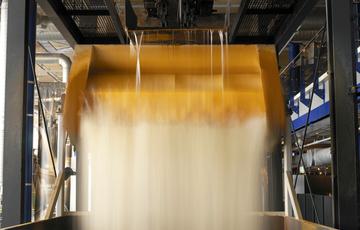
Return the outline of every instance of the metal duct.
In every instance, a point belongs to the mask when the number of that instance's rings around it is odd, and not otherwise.
[[[303,155],[304,162],[305,164],[305,168],[311,167],[314,166],[319,166],[331,164],[331,148],[326,148],[322,149],[314,149],[308,150],[308,152],[307,153]],[[293,158],[293,165],[297,165],[297,164],[299,161],[299,155]]]
[[[70,71],[71,63],[71,62],[70,58],[63,54],[42,53],[38,53],[37,55],[36,53],[36,61],[44,63],[45,62],[57,62],[62,66],[63,70],[63,77],[62,81],[63,83],[67,83],[69,71]]]
[[[66,84],[68,80],[68,77],[71,65],[71,61],[70,58],[63,54],[41,53],[36,54],[36,61],[44,63],[53,62],[58,62],[62,67],[62,73],[63,75],[62,82]],[[63,126],[63,115],[61,111],[57,116],[58,127],[57,132],[57,155],[58,159],[57,164],[57,168],[58,172],[64,171],[65,163],[65,151],[63,151],[65,142],[64,143],[65,137],[65,132]],[[64,208],[64,188],[60,192],[56,207],[56,216],[62,216]]]

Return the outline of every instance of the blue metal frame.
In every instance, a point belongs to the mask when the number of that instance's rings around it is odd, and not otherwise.
[[[323,100],[325,100],[325,91],[324,87],[323,89],[320,89],[319,85],[320,87],[320,85],[318,80],[314,82],[313,90],[314,89],[315,91],[313,92]]]
[[[25,144],[24,153],[24,177],[23,208],[23,218],[22,222],[27,222],[31,221],[32,215],[32,167],[33,159],[32,161],[33,151],[33,129],[34,95],[34,78],[32,70],[35,67],[31,65],[30,56],[34,61],[35,59],[36,27],[36,19],[37,5],[34,0],[27,1],[28,18],[27,31],[26,52],[27,56],[26,75],[26,85],[24,98],[25,104],[25,119],[24,146]]]
[[[310,112],[309,124],[315,123],[316,122],[329,116],[330,112],[330,106],[328,101],[320,106],[314,109]],[[306,126],[306,119],[307,113],[294,120],[293,123],[294,130],[296,131]]]

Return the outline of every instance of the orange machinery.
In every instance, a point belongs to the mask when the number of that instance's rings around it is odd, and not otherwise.
[[[97,45],[93,46],[78,46],[75,51],[75,55],[68,84],[65,105],[65,127],[69,134],[72,142],[76,145],[78,138],[81,114],[86,111],[90,111],[95,102],[105,105],[111,97],[112,102],[116,101],[115,105],[111,105],[113,109],[122,119],[131,120],[137,119],[173,122],[184,120],[223,123],[235,119],[241,120],[257,116],[266,116],[269,135],[279,137],[284,129],[285,119],[284,105],[278,70],[275,50],[273,46],[253,45],[231,45],[227,46],[213,45],[143,45],[138,53],[135,47],[125,45]]]

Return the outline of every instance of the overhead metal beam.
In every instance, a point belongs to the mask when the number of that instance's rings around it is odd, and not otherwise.
[[[246,10],[246,14],[264,15],[271,14],[271,15],[288,14],[292,14],[294,10],[293,7],[289,7],[291,8],[277,8],[259,9],[248,9]]]
[[[288,16],[287,20],[285,20],[286,23],[282,26],[277,34],[275,39],[277,51],[280,53],[287,45],[291,40],[295,34],[299,29],[302,23],[305,18],[311,11],[316,4],[317,4],[318,0],[305,0],[297,2],[299,3],[295,6],[294,13]]]
[[[109,36],[107,37],[84,37],[83,41],[82,39],[82,44],[121,44],[121,42],[119,40],[118,36]]]
[[[229,39],[230,43],[234,43],[235,42],[238,30],[245,15],[249,4],[250,2],[250,0],[242,0],[239,7],[239,10],[233,23],[230,29]]]
[[[84,16],[104,16],[109,15],[109,11],[107,10],[90,10],[86,9],[88,10],[67,10],[67,12],[69,15]]]
[[[130,1],[131,0],[125,0],[125,17],[126,27],[133,30],[137,28],[137,17],[134,10],[132,5]]]
[[[359,205],[360,194],[359,183],[359,173],[358,112],[356,98],[356,58],[355,33],[353,4],[353,0],[326,0],[327,6],[328,50],[328,71],[330,83],[330,114],[332,151],[333,206],[334,226],[339,229],[360,229],[359,216],[360,218]]]
[[[274,42],[274,38],[271,36],[235,36],[235,37],[232,42],[234,44],[273,44]]]
[[[54,24],[71,47],[73,47],[78,43],[82,43],[83,37],[81,32],[75,23],[72,19],[70,14],[68,14],[66,9],[62,3],[62,1],[56,0],[37,0],[38,3],[44,11],[49,18]]]
[[[126,42],[126,34],[121,23],[120,19],[115,6],[115,2],[112,0],[104,0],[105,3],[107,7],[113,23],[116,33],[119,39],[120,43],[125,44]]]

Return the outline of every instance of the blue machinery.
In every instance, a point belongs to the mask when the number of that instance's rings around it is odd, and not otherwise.
[[[309,125],[314,123],[330,116],[330,107],[329,98],[330,94],[329,81],[329,76],[325,71],[319,78],[319,83],[315,90],[315,94],[312,109],[310,115],[310,120]],[[291,119],[293,123],[293,127],[295,131],[299,130],[305,127],[306,123],[306,119],[309,103],[309,99],[311,92],[314,89],[313,84],[311,84],[306,87],[300,82],[301,91],[289,98],[289,104],[292,111]],[[357,69],[356,67],[357,78],[360,79],[360,63],[357,61]],[[300,76],[300,81],[304,80]],[[357,85],[360,86],[360,84]]]

